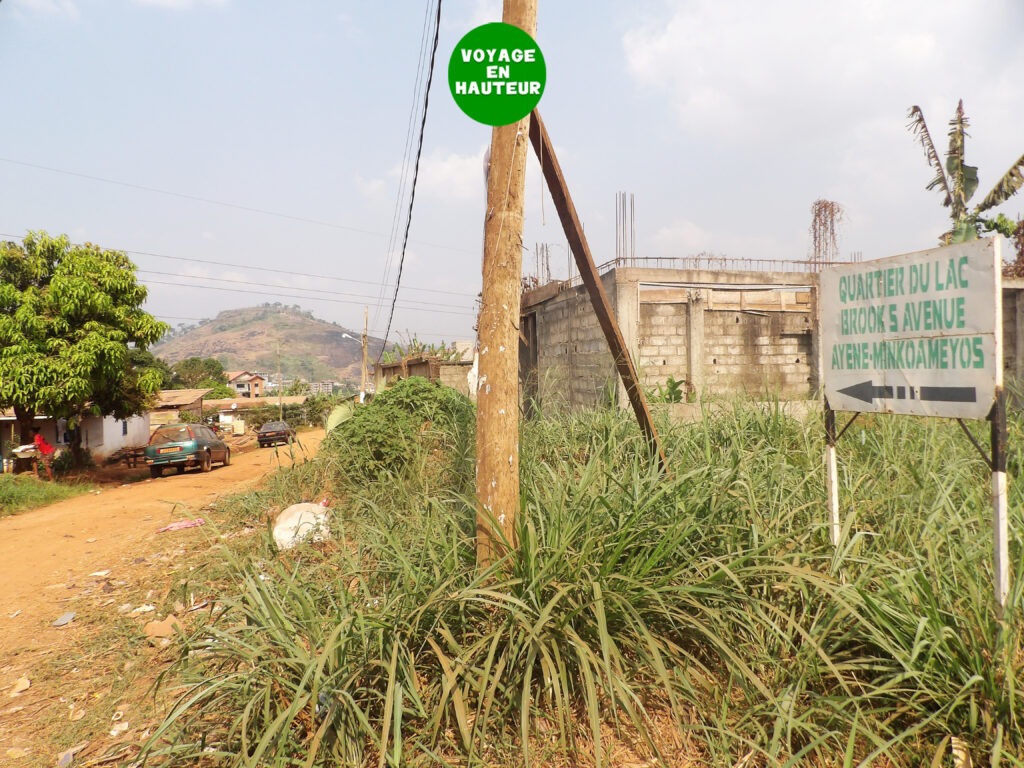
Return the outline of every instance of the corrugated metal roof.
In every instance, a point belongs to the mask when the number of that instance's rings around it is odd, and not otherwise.
[[[201,389],[163,390],[159,393],[159,398],[156,408],[172,408],[185,406],[193,403],[213,390],[207,388]]]

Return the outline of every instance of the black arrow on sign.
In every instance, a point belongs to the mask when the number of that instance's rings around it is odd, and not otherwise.
[[[906,399],[908,392],[910,399],[919,399],[923,401],[938,402],[977,402],[977,392],[975,387],[957,387],[923,386],[919,388],[899,386],[895,388],[895,399]],[[866,403],[870,403],[876,399],[894,399],[894,386],[879,386],[868,380],[839,390],[840,393],[854,398]]]
[[[977,402],[977,397],[976,387],[930,387],[922,386],[920,389],[920,399],[927,401],[952,402]]]
[[[844,394],[866,403],[870,403],[875,399],[891,399],[893,396],[893,386],[876,386],[869,380],[848,387],[844,389],[839,390],[840,394]]]

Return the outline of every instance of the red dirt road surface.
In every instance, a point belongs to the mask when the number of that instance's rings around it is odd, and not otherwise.
[[[98,708],[99,692],[89,691],[88,658],[82,651],[104,615],[117,618],[147,603],[157,604],[169,594],[171,573],[186,560],[189,551],[208,548],[217,531],[209,507],[218,497],[243,492],[277,469],[292,464],[288,449],[250,449],[244,452],[234,448],[230,465],[204,473],[196,470],[120,485],[105,485],[98,491],[0,520],[0,766],[56,765],[54,746],[46,737],[46,717],[36,717],[59,707],[75,719],[75,706]],[[296,445],[293,459],[297,464],[315,455],[324,430],[300,433],[301,449]],[[65,682],[58,687],[54,678],[81,673],[82,701],[68,700]],[[168,524],[203,517],[209,525],[157,533]],[[56,619],[75,611],[76,617],[64,626],[53,626]],[[151,612],[137,616],[139,623],[164,617]],[[26,678],[32,686],[15,694]]]

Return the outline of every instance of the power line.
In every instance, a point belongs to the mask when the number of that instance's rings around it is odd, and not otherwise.
[[[299,216],[241,204],[226,202],[197,195],[166,190],[146,185],[112,179],[94,175],[71,171],[9,158],[0,157],[0,162],[103,183],[199,202],[306,223],[381,237],[383,233],[307,217]]]
[[[228,278],[220,278],[197,275],[189,275],[142,269],[136,269],[138,274],[150,274],[168,277],[202,280],[269,288],[282,288],[332,296],[341,296],[360,299],[372,299],[372,296],[296,286],[280,286],[272,284]],[[451,303],[445,304],[434,302],[424,302],[412,300],[412,303],[424,307],[451,307]],[[404,308],[412,308],[407,304]]]
[[[249,289],[191,284],[153,280],[147,280],[145,285],[164,285],[185,288],[203,289],[248,294],[270,296],[281,298],[288,298],[320,301],[339,304],[361,306],[364,302],[304,295],[298,295],[276,292],[258,291]],[[398,308],[411,311],[422,311],[432,313],[473,316],[473,312],[465,311],[438,309],[429,309],[404,305],[400,305]]]
[[[408,179],[408,171],[415,132],[415,120],[419,99],[418,95],[426,60],[430,14],[430,4],[426,3],[424,9],[419,56],[417,60],[417,70],[409,112],[406,135],[398,188],[395,199],[394,211],[386,249],[384,269],[379,282],[378,300],[376,305],[374,321],[379,317],[380,308],[383,303],[392,264],[400,223],[401,204],[405,194],[405,189]]]
[[[441,0],[438,0],[433,41],[424,96],[424,101],[420,126],[418,143],[405,230],[393,297],[386,330],[383,339],[383,344],[375,365],[379,364],[389,335],[399,292],[401,280],[412,217],[420,161],[422,152],[426,121],[429,103],[429,96],[433,75],[439,38],[439,32],[441,16]]]
[[[386,233],[313,218],[284,213],[262,208],[218,200],[198,195],[162,189],[146,185],[107,178],[4,157],[0,157],[0,162],[72,177],[193,201],[309,224],[379,237],[386,238]],[[417,244],[429,247],[465,253],[469,251],[447,245],[417,240]]]
[[[159,314],[153,314],[153,317],[162,320],[188,320],[197,323],[212,323],[215,318],[206,318],[184,317]],[[425,335],[441,338],[452,337],[451,332],[442,332],[431,330],[427,330],[417,329],[416,336]],[[347,333],[354,330],[341,325],[337,323],[329,323],[343,329]],[[376,333],[377,329],[369,328],[368,333],[372,335]],[[349,338],[354,342],[358,344],[359,340],[349,334]],[[319,322],[330,322],[321,320]]]
[[[125,250],[126,253],[187,262],[266,272],[322,280],[330,280],[377,286],[378,281],[361,280],[353,278],[343,278],[335,276],[311,273],[303,273],[290,270],[272,268],[202,259],[190,257],[181,257],[134,250]],[[473,296],[470,293],[427,288],[411,287],[409,290],[458,296]]]
[[[128,254],[158,258],[191,263],[212,265],[238,269],[257,271],[321,280],[330,280],[377,286],[378,281],[361,280],[353,278],[345,278],[329,275],[298,272],[291,270],[263,267],[252,265],[188,257],[176,256],[145,251],[122,248],[112,248]],[[466,297],[475,296],[471,293],[428,288],[410,287],[406,290]],[[0,238],[11,238],[18,239],[18,235],[0,233]]]

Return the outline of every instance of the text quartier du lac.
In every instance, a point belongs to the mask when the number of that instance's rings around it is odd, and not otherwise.
[[[520,49],[461,49],[460,54],[464,63],[476,62],[480,64],[487,63],[485,74],[486,79],[481,81],[458,81],[454,83],[456,95],[503,95],[514,96],[539,95],[541,91],[541,82],[533,80],[511,80],[511,64],[532,63],[536,61],[536,48]]]
[[[985,369],[984,336],[955,333],[966,328],[966,297],[962,295],[941,295],[959,292],[969,287],[967,273],[968,257],[961,256],[840,276],[838,287],[840,304],[875,302],[869,305],[842,307],[839,312],[840,336],[852,337],[876,334],[905,335],[909,338],[892,338],[861,341],[851,340],[834,344],[831,353],[831,369],[836,370],[870,370],[903,369],[932,370]],[[921,335],[945,332],[951,335]],[[918,299],[912,297],[922,294],[930,294]]]

